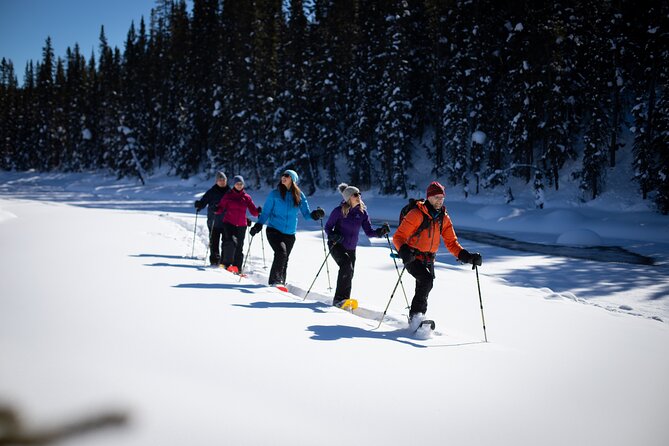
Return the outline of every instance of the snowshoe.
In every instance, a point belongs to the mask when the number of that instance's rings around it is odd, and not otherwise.
[[[338,302],[333,302],[333,305],[343,310],[350,311],[352,311],[358,308],[358,301],[355,299],[344,299],[346,300],[336,301]]]

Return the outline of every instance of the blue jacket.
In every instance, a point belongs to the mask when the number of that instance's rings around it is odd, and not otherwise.
[[[342,204],[334,209],[325,225],[325,230],[329,239],[335,232],[342,235],[343,239],[341,243],[346,250],[355,250],[358,243],[360,227],[368,237],[378,237],[376,231],[371,227],[370,218],[367,212],[362,210],[360,205],[350,209],[348,215],[344,218],[342,210]]]
[[[265,224],[269,227],[276,229],[282,233],[289,235],[295,234],[297,228],[298,210],[300,210],[305,219],[311,219],[311,211],[305,195],[301,192],[301,202],[299,208],[294,206],[293,197],[289,190],[286,194],[284,199],[279,192],[276,188],[268,195],[257,223]]]

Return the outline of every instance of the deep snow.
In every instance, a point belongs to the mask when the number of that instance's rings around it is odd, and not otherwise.
[[[423,341],[407,337],[405,299],[398,289],[382,328],[374,331],[397,276],[385,239],[361,238],[353,291],[362,308],[353,314],[331,307],[325,269],[306,301],[302,299],[324,257],[319,223],[300,220],[298,238],[289,268],[290,295],[267,287],[260,238],[254,239],[249,262],[250,278],[240,280],[226,272],[205,267],[206,229],[200,215],[194,244],[192,200],[209,186],[210,180],[153,177],[146,187],[93,174],[0,173],[0,284],[0,401],[18,408],[31,428],[52,425],[109,408],[128,412],[129,427],[71,439],[62,444],[123,445],[171,444],[320,445],[341,444],[401,445],[413,443],[523,445],[664,445],[669,437],[666,415],[669,405],[669,305],[669,220],[624,197],[612,196],[590,204],[576,204],[547,192],[547,209],[531,209],[531,198],[519,194],[510,207],[493,196],[463,198],[449,190],[446,202],[456,229],[492,233],[532,243],[618,246],[654,258],[654,266],[591,261],[509,250],[460,238],[465,248],[482,252],[485,262],[479,271],[489,342],[484,344],[475,273],[441,249],[428,315],[437,321],[438,336]],[[395,221],[404,200],[365,192],[364,198],[375,221]],[[320,204],[328,213],[340,200],[335,192],[321,192],[308,199],[313,208]],[[410,300],[414,281],[407,275],[403,282]],[[259,205],[268,191],[249,191]],[[337,266],[329,262],[330,276],[334,285]],[[265,240],[266,266],[271,262],[271,250]]]

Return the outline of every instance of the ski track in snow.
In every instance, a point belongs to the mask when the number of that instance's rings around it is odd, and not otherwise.
[[[305,300],[307,289],[288,283],[288,293],[263,284],[267,283],[268,275],[261,264],[260,259],[252,258],[247,262],[247,277],[240,278],[220,268],[204,266],[205,259],[192,259],[203,263],[202,269],[229,276],[243,284],[257,285],[264,288],[268,291],[286,298],[284,307],[301,308],[307,307],[316,312],[343,312],[365,320],[367,324],[366,333],[361,333],[361,329],[354,327],[338,327],[334,329],[324,326],[313,326],[308,328],[315,334],[311,338],[325,340],[334,340],[354,335],[375,338],[393,340],[418,347],[451,347],[480,344],[484,341],[471,340],[452,334],[447,334],[435,329],[430,337],[426,338],[413,334],[409,328],[406,320],[393,315],[386,314],[383,320],[383,324],[378,325],[384,313],[360,306],[355,310],[342,310],[331,305],[332,297],[318,292],[311,291]],[[267,303],[248,304],[248,307],[258,307],[263,305],[273,307]],[[349,333],[335,333],[338,331],[349,331]]]

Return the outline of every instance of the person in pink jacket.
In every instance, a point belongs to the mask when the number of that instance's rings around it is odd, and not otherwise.
[[[243,263],[243,248],[248,222],[246,215],[247,209],[255,218],[259,215],[261,208],[256,207],[251,197],[244,189],[245,184],[242,176],[238,175],[233,178],[232,182],[233,186],[231,190],[223,196],[219,203],[216,214],[222,214],[223,230],[223,247],[221,259],[221,265],[233,273],[239,273]]]

